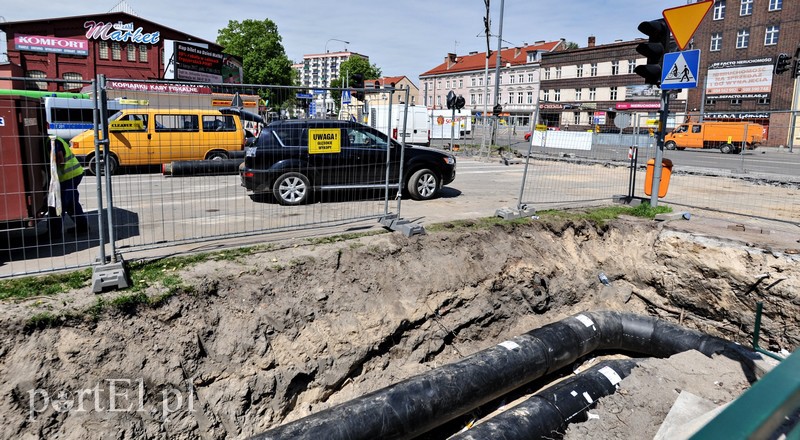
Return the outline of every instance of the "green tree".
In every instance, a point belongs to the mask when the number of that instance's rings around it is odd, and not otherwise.
[[[286,55],[276,24],[268,18],[262,21],[247,19],[241,22],[230,20],[228,26],[218,31],[217,43],[224,48],[224,52],[241,58],[243,62],[243,68],[244,82],[248,84],[281,85],[292,85],[293,74],[290,61]]]
[[[339,69],[339,74],[337,78],[331,81],[331,88],[344,88],[347,78],[352,77],[353,74],[361,74],[365,82],[369,80],[380,78],[382,74],[381,69],[367,60],[358,56],[353,56],[341,63]],[[332,94],[337,107],[340,105],[341,94],[337,93]],[[352,86],[351,83],[346,85]]]
[[[580,46],[576,43],[571,41],[567,42],[566,41],[565,49],[567,50],[578,49],[579,47]]]

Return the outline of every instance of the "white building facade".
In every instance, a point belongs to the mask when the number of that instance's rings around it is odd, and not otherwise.
[[[499,86],[499,99],[495,99],[495,82],[497,67],[497,52],[493,52],[489,59],[488,75],[486,67],[486,52],[471,52],[467,55],[448,54],[442,64],[420,75],[420,95],[418,102],[423,103],[430,109],[446,109],[446,96],[451,91],[465,98],[465,107],[462,112],[467,111],[473,116],[492,115],[496,104],[500,104],[498,116],[509,124],[520,125],[528,125],[535,109],[536,98],[540,88],[540,64],[542,54],[566,49],[564,39],[556,41],[548,42],[540,41],[533,44],[512,48],[503,48],[500,53]]]

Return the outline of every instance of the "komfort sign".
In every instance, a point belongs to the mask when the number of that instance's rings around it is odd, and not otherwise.
[[[86,38],[101,40],[127,43],[127,42],[143,44],[157,44],[160,40],[160,32],[144,33],[142,27],[134,28],[134,23],[122,23],[121,21],[116,23],[107,22],[96,22],[92,20],[88,20],[84,22],[83,28],[87,29]]]
[[[22,35],[18,35],[14,38],[15,50],[36,52],[57,53],[71,55],[88,55],[88,41],[75,39],[61,38],[48,36]]]

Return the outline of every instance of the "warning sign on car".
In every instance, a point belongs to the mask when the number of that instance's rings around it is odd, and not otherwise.
[[[309,140],[308,142],[310,154],[333,153],[341,153],[341,131],[338,129],[309,129]]]

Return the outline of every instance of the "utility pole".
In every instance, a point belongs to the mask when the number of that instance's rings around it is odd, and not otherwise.
[[[494,109],[493,113],[492,124],[493,125],[492,132],[492,138],[491,145],[495,145],[495,141],[501,107],[500,102],[499,81],[500,83],[500,68],[502,60],[502,38],[503,24],[504,4],[504,0],[501,0],[500,13],[500,18],[498,38],[497,49],[497,58],[495,72],[494,103],[495,101]]]
[[[490,50],[490,0],[484,0],[486,8],[486,15],[484,18],[485,33],[486,41],[486,53],[484,77],[485,91],[483,96],[482,131],[482,139],[481,148],[479,154],[480,155],[486,147],[486,133],[488,126],[487,122],[488,102],[489,92],[488,77],[489,59],[491,55]]]

